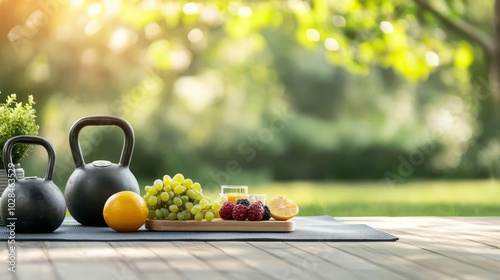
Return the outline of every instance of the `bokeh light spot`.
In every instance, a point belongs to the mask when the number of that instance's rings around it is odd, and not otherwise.
[[[102,10],[102,8],[101,4],[97,3],[94,3],[90,5],[87,10],[87,14],[92,17],[95,17],[101,14]]]
[[[113,32],[113,33],[108,44],[108,46],[111,50],[118,51],[123,49],[128,45],[129,41],[129,33],[126,29],[122,28],[120,28]]]
[[[306,36],[309,41],[318,42],[320,39],[320,34],[318,30],[311,28],[309,28],[306,32]]]
[[[439,58],[438,54],[432,51],[427,51],[426,54],[426,61],[428,65],[432,67],[436,67],[439,66]]]
[[[380,24],[380,29],[385,33],[392,33],[394,32],[394,28],[392,24],[393,23],[391,23],[387,21],[382,21]]]
[[[252,11],[250,7],[246,6],[241,6],[238,10],[238,16],[242,17],[243,18],[247,18],[251,16],[252,16]]]
[[[194,28],[189,32],[187,36],[189,41],[195,43],[201,41],[203,38],[203,33],[200,29],[196,28]]]
[[[70,3],[72,6],[77,7],[81,6],[84,2],[84,0],[71,0]]]
[[[92,20],[85,25],[84,29],[84,33],[88,36],[94,35],[94,34],[98,32],[101,28],[100,22],[97,20]]]
[[[333,38],[327,38],[324,43],[326,49],[330,51],[338,51],[339,49],[339,44],[337,40]]]
[[[338,27],[342,27],[346,26],[346,21],[344,17],[339,15],[336,15],[335,17],[334,15],[332,20],[334,25]]]
[[[183,6],[183,12],[187,15],[192,15],[198,13],[198,7],[195,3],[191,2],[187,3]]]

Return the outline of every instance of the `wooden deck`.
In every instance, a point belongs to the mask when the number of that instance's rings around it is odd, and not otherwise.
[[[1,245],[0,279],[88,279],[92,280],[105,279],[123,280],[142,279],[330,279],[500,279],[500,217],[449,218],[427,217],[372,217],[368,218],[338,218],[347,223],[364,223],[397,236],[401,239],[396,242],[17,242],[17,265],[15,274],[8,271],[6,242]]]

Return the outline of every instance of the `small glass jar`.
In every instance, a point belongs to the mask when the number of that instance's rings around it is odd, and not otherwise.
[[[249,193],[248,198],[250,202],[250,203],[258,201],[261,201],[265,206],[266,204],[266,194],[250,194]]]
[[[248,186],[238,185],[224,185],[222,186],[221,187],[221,195],[226,196],[227,200],[232,202],[236,204],[236,203],[238,199],[247,198],[248,200]]]

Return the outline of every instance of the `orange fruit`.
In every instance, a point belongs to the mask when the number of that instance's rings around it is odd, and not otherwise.
[[[299,212],[299,208],[297,204],[291,200],[282,196],[278,196],[270,200],[267,204],[271,212],[271,216],[276,220],[286,221],[296,216]]]
[[[147,205],[143,197],[136,193],[131,191],[122,191],[117,193],[116,193],[109,197],[106,202],[103,209],[103,216],[108,226],[118,232],[127,232],[134,231],[141,227],[145,223],[148,213]]]

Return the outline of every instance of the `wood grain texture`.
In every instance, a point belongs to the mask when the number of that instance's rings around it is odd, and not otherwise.
[[[173,242],[16,242],[17,266],[16,273],[7,272],[7,262],[0,262],[0,279],[108,279],[119,280],[152,279],[276,279],[463,279],[500,279],[500,217],[446,217],[361,217],[357,218],[337,218],[343,222],[357,224],[362,223],[398,236],[400,241],[392,242],[237,242],[232,241],[196,242],[177,241]],[[0,245],[0,258],[6,261],[8,252],[6,242]]]
[[[145,227],[150,230],[155,231],[172,231],[215,232],[291,232],[295,230],[295,224],[292,220],[286,221],[278,221],[274,220],[264,221],[243,221],[229,220],[215,219],[210,222],[204,221],[197,222],[192,220],[186,221],[154,220],[147,220]]]

